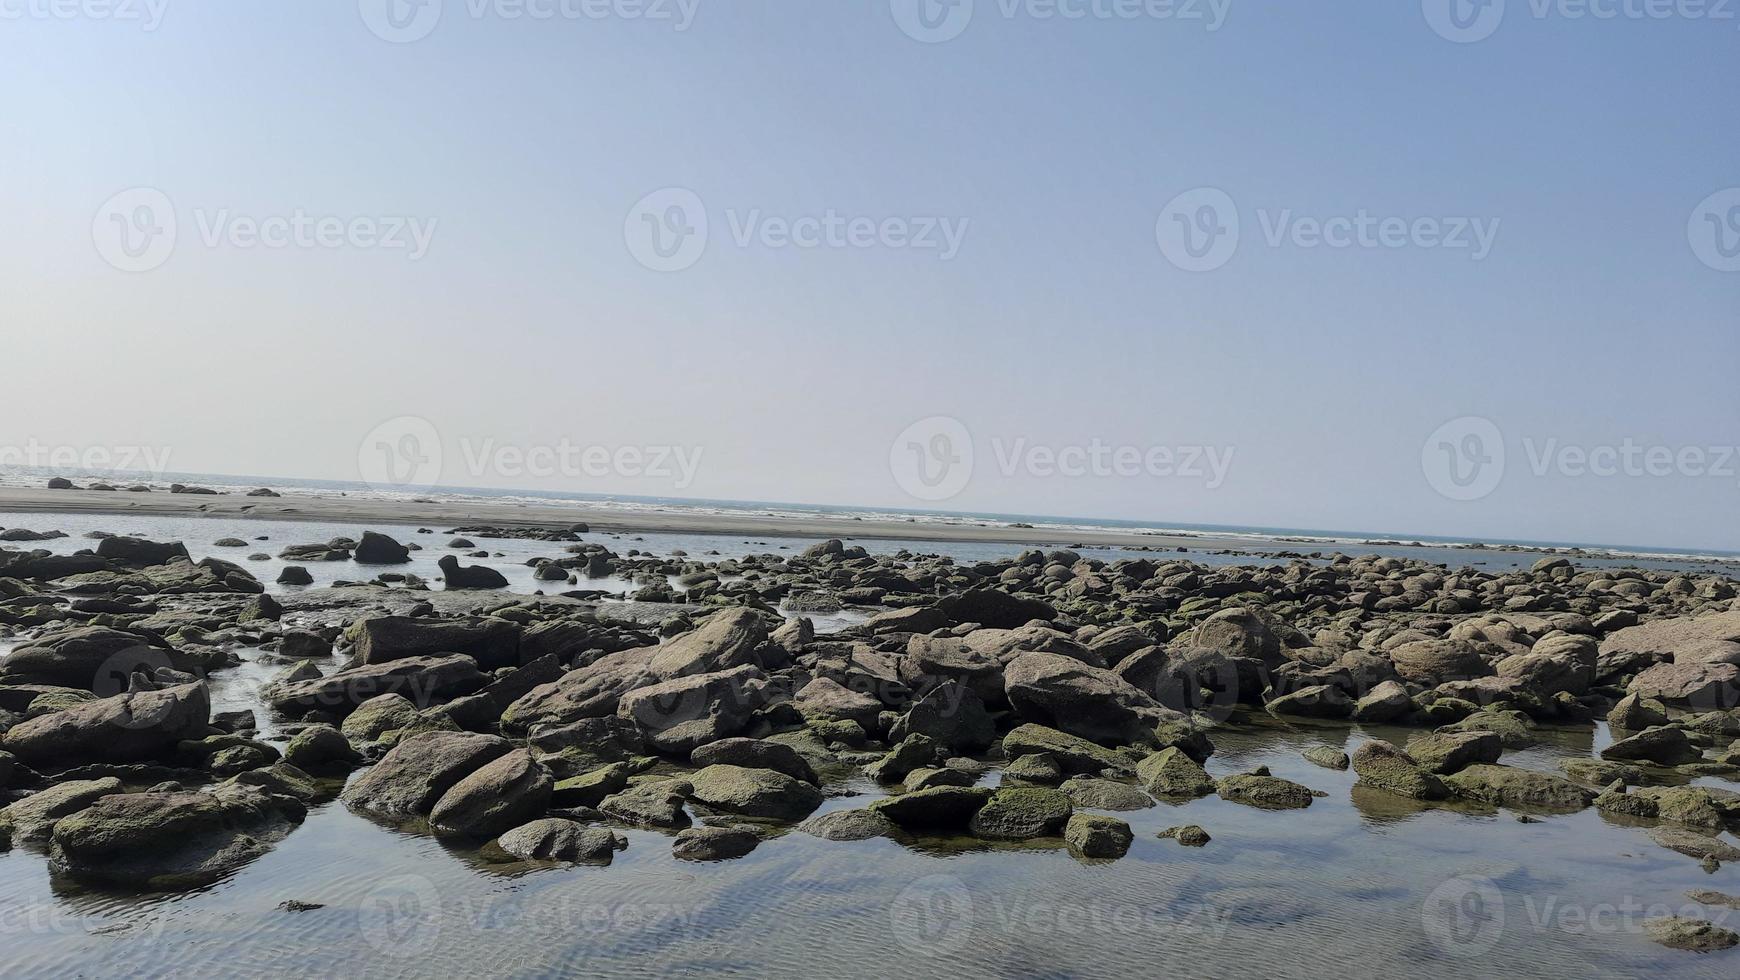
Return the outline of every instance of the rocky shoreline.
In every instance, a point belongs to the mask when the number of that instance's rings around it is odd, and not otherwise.
[[[1699,783],[1740,781],[1740,604],[1727,577],[1578,567],[1562,556],[1499,574],[1383,557],[1334,556],[1267,567],[1204,567],[1174,555],[1103,561],[1056,549],[971,564],[908,552],[874,556],[835,539],[802,552],[718,560],[612,551],[582,531],[450,525],[440,540],[535,534],[551,548],[537,566],[549,595],[501,593],[488,565],[444,565],[444,590],[395,570],[417,543],[380,535],[294,546],[285,553],[357,566],[354,584],[274,591],[237,563],[191,557],[182,544],[103,535],[76,555],[0,548],[0,626],[15,645],[0,668],[0,845],[40,851],[55,874],[106,888],[180,890],[232,875],[294,832],[311,807],[334,801],[382,822],[462,843],[503,864],[608,864],[630,828],[669,834],[673,861],[732,860],[793,832],[840,842],[880,837],[1052,842],[1084,861],[1117,860],[1133,840],[1123,812],[1210,795],[1285,817],[1323,794],[1263,769],[1210,776],[1216,734],[1267,720],[1414,727],[1413,737],[1309,755],[1311,762],[1357,773],[1358,788],[1430,805],[1506,809],[1533,820],[1593,807],[1708,870],[1740,856],[1723,834],[1740,828],[1740,794]],[[1588,729],[1600,718],[1612,727],[1613,743],[1554,774],[1503,762],[1554,729]],[[211,688],[254,650],[283,665],[250,710],[213,710]],[[1650,935],[1669,946],[1715,951],[1740,942],[1733,932],[1694,919],[1654,925]],[[862,620],[828,634],[778,608],[858,611]],[[815,814],[862,774],[884,789],[862,805]],[[635,579],[631,602],[607,601],[581,585],[606,572]],[[1213,846],[1213,828],[1185,824],[1163,834],[1186,846]]]

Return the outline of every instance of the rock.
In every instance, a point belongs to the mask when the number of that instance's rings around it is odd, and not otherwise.
[[[0,811],[0,840],[8,839],[14,843],[31,843],[47,841],[56,822],[84,809],[103,797],[122,792],[124,787],[119,779],[111,777],[89,780],[70,780],[52,785],[10,804]]]
[[[684,780],[667,780],[641,784],[605,798],[598,807],[604,813],[622,822],[637,826],[671,828],[687,826],[689,819],[683,808],[690,785]]]
[[[1043,754],[1051,756],[1066,773],[1092,775],[1130,775],[1134,769],[1127,757],[1080,737],[1038,724],[1028,723],[1019,726],[1004,736],[1003,743],[1004,754],[1012,759],[1027,754]]]
[[[1048,603],[1035,598],[1019,597],[994,588],[978,588],[955,594],[946,598],[936,606],[950,624],[977,623],[984,627],[996,629],[1014,629],[1034,620],[1052,621],[1058,614]]]
[[[281,570],[276,582],[281,585],[304,586],[313,584],[313,578],[311,574],[305,567],[296,565],[287,565]]]
[[[401,741],[374,766],[353,780],[341,795],[349,805],[391,817],[427,815],[452,787],[485,765],[506,755],[513,747],[506,740],[496,736],[469,733],[428,732],[412,736]]]
[[[875,781],[885,783],[902,782],[913,770],[939,762],[942,754],[940,747],[931,739],[922,735],[909,735],[889,751],[884,757],[865,768],[866,774]]]
[[[629,763],[614,763],[556,782],[552,797],[552,806],[560,808],[598,807],[605,798],[625,790],[629,784],[629,778],[635,771]]]
[[[358,564],[377,565],[403,564],[410,562],[409,548],[388,536],[372,531],[365,531],[354,551],[354,559]]]
[[[1740,706],[1740,666],[1725,662],[1675,663],[1653,665],[1634,677],[1627,688],[1630,693],[1672,704],[1681,704],[1704,710],[1727,710]]]
[[[907,829],[965,829],[979,809],[989,800],[994,791],[985,787],[948,787],[944,786],[917,791],[874,801],[868,809]]]
[[[63,768],[86,763],[132,763],[165,756],[182,740],[203,738],[208,728],[210,715],[209,695],[203,681],[156,690],[121,694],[84,703],[17,724],[0,739],[0,746],[30,765]]]
[[[186,547],[180,542],[159,543],[139,538],[119,535],[102,538],[94,552],[100,557],[131,566],[148,566],[165,564],[176,558],[191,560]]]
[[[965,682],[950,680],[936,685],[914,701],[911,707],[890,729],[889,739],[896,742],[910,734],[921,734],[929,737],[948,750],[972,752],[982,750],[994,742],[996,733],[994,723],[981,697]]]
[[[330,725],[319,724],[309,726],[292,738],[283,751],[283,761],[303,771],[312,773],[336,770],[347,771],[361,764],[363,759],[339,730]]]
[[[1148,808],[1155,805],[1155,801],[1139,789],[1127,783],[1099,778],[1078,776],[1065,781],[1060,788],[1077,808],[1122,811],[1130,811]]]
[[[879,730],[878,719],[884,707],[880,701],[866,694],[850,690],[828,677],[816,677],[796,693],[793,703],[806,719],[824,721],[854,721],[867,731]]]
[[[1439,775],[1450,775],[1470,765],[1480,763],[1498,763],[1503,751],[1503,740],[1498,734],[1490,731],[1459,731],[1434,733],[1415,737],[1408,742],[1406,751],[1424,771]]]
[[[710,827],[693,827],[679,832],[673,844],[672,855],[681,860],[704,861],[728,860],[744,856],[753,851],[760,842],[760,837],[752,831],[736,828]]]
[[[168,890],[196,887],[216,881],[263,855],[301,820],[305,809],[271,796],[259,788],[230,783],[209,792],[153,792],[104,796],[82,811],[60,820],[53,829],[50,865],[56,870],[84,882],[141,889]]]
[[[914,636],[909,639],[905,656],[900,663],[901,679],[914,690],[927,690],[936,685],[951,681],[965,684],[987,703],[1001,703],[1005,697],[1005,681],[1002,664],[994,658],[973,649],[958,639],[950,637]]]
[[[620,836],[606,829],[586,827],[575,821],[562,818],[541,818],[522,825],[501,835],[494,843],[496,848],[507,855],[522,861],[581,864],[610,864],[616,851],[626,847],[627,842]]]
[[[1180,845],[1192,847],[1200,847],[1206,845],[1212,838],[1203,828],[1197,825],[1185,825],[1165,829],[1157,835],[1160,839],[1175,839]]]
[[[1556,776],[1502,765],[1488,764],[1474,764],[1444,780],[1457,795],[1495,805],[1530,807],[1543,810],[1568,812],[1583,809],[1591,803],[1595,795],[1587,789]]]
[[[1351,762],[1362,784],[1412,799],[1425,800],[1446,799],[1450,794],[1449,789],[1438,776],[1426,769],[1416,758],[1386,742],[1370,741],[1361,745],[1354,753]]]
[[[1397,681],[1387,680],[1378,685],[1355,703],[1352,716],[1355,721],[1371,724],[1379,724],[1396,721],[1409,715],[1413,709],[1413,703],[1405,687]]]
[[[352,627],[357,661],[362,664],[383,664],[407,658],[457,654],[469,656],[484,670],[521,666],[520,646],[521,630],[518,624],[495,618],[444,619],[386,616],[362,620]]]
[[[1594,785],[1605,786],[1617,781],[1627,785],[1638,785],[1644,782],[1644,773],[1638,767],[1595,759],[1579,759],[1562,759],[1560,765],[1568,777],[1579,782]]]
[[[1740,910],[1740,896],[1732,895],[1709,889],[1690,890],[1686,894],[1689,899],[1702,905]]]
[[[268,702],[280,711],[297,716],[320,710],[342,717],[364,702],[385,694],[399,694],[424,707],[477,691],[488,681],[469,656],[455,654],[446,656],[412,657],[379,664],[369,664],[325,676],[278,684],[267,692]]]
[[[1214,792],[1217,786],[1203,767],[1177,747],[1168,747],[1143,759],[1136,767],[1137,776],[1149,792],[1161,797],[1199,797]]]
[[[1475,644],[1466,641],[1442,639],[1417,641],[1401,644],[1389,652],[1397,672],[1405,679],[1429,685],[1488,676],[1495,672]]]
[[[1669,721],[1666,712],[1666,707],[1658,701],[1648,700],[1637,694],[1628,694],[1617,702],[1608,714],[1609,725],[1614,728],[1635,731],[1641,731],[1648,728],[1667,725]]]
[[[542,814],[548,807],[555,782],[548,770],[524,749],[508,753],[484,765],[463,778],[444,794],[430,811],[429,823],[437,833],[478,838],[496,837]]]
[[[1354,704],[1339,687],[1332,685],[1311,685],[1278,697],[1268,702],[1266,708],[1272,714],[1279,716],[1289,715],[1319,718],[1345,718],[1351,715]]]
[[[798,830],[809,835],[832,841],[857,841],[889,836],[897,829],[897,825],[877,811],[865,809],[839,810],[813,817],[798,826]]]
[[[1044,725],[1103,744],[1120,745],[1142,740],[1170,712],[1112,671],[1095,668],[1069,657],[1045,653],[1026,653],[1015,658],[1005,669],[1005,695],[1023,720]]]
[[[76,486],[69,480],[63,477],[52,477],[47,482],[47,489],[54,490],[65,490],[76,489]]]
[[[340,730],[347,739],[363,743],[379,741],[389,732],[406,728],[416,723],[419,717],[417,708],[409,699],[400,694],[390,693],[371,698],[361,703],[343,721]]]
[[[329,656],[332,652],[332,643],[319,634],[298,630],[288,630],[281,635],[277,652],[284,657],[294,659],[311,659]]]
[[[1323,767],[1336,770],[1345,770],[1349,768],[1350,762],[1349,756],[1344,751],[1328,746],[1313,746],[1303,751],[1302,755],[1306,760]]]
[[[1056,759],[1049,754],[1033,753],[1020,756],[1009,762],[1003,769],[1003,780],[1045,785],[1057,785],[1065,781],[1066,774]]]
[[[1068,796],[1059,790],[1039,788],[1003,788],[995,791],[968,823],[970,832],[981,838],[995,840],[1024,840],[1055,835],[1073,813],[1073,806]]]
[[[1222,799],[1263,809],[1294,809],[1308,807],[1316,794],[1308,788],[1260,770],[1252,773],[1224,777],[1216,782],[1215,790]]]
[[[1133,833],[1127,822],[1117,818],[1098,814],[1078,813],[1069,818],[1064,831],[1064,837],[1073,852],[1087,858],[1102,859],[1115,859],[1125,855],[1133,841]]]
[[[976,784],[978,780],[975,774],[959,769],[943,767],[921,767],[908,774],[903,783],[904,790],[911,791],[939,786],[971,786]]]
[[[1492,732],[1499,735],[1503,749],[1518,749],[1531,747],[1537,742],[1531,721],[1523,712],[1515,711],[1487,709],[1476,712],[1457,722],[1441,727],[1438,731],[1442,733],[1467,732]]]
[[[182,671],[199,670],[199,661],[165,647],[148,635],[100,626],[88,626],[50,631],[14,649],[0,666],[7,683],[23,682],[74,687],[110,695],[126,690],[132,673],[150,673],[163,666]]]
[[[765,675],[755,666],[743,666],[715,673],[682,676],[633,690],[621,696],[616,715],[634,724],[649,745],[661,751],[685,755],[702,745],[741,734],[762,702],[759,686],[750,683],[765,681]]]
[[[1703,860],[1730,861],[1740,861],[1740,849],[1718,838],[1675,827],[1656,827],[1650,829],[1649,835],[1657,844],[1685,855]]]
[[[692,788],[691,799],[712,811],[740,816],[793,821],[803,819],[821,805],[822,795],[815,786],[775,770],[717,764],[706,767],[690,777]]]
[[[1214,651],[1229,657],[1254,659],[1270,669],[1283,663],[1283,643],[1265,618],[1248,608],[1234,607],[1216,612],[1198,625],[1191,638],[1190,645],[1195,648]]]
[[[1687,739],[1685,732],[1678,728],[1657,726],[1617,741],[1601,751],[1601,757],[1611,761],[1647,760],[1665,766],[1674,766],[1700,761],[1703,753]]]
[[[437,563],[443,574],[443,580],[448,590],[484,590],[506,588],[509,583],[501,573],[487,566],[461,566],[457,558],[451,555],[443,555]]]
[[[819,780],[808,762],[791,745],[759,739],[739,738],[727,738],[696,748],[691,755],[691,764],[701,767],[722,764],[754,769],[769,769],[811,784],[819,784]]]
[[[1740,934],[1717,926],[1708,921],[1671,916],[1648,919],[1643,922],[1645,932],[1652,941],[1669,948],[1698,952],[1709,952],[1729,949],[1740,943]]]

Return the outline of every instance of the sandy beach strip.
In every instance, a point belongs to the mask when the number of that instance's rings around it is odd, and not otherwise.
[[[391,500],[303,494],[273,498],[230,494],[214,495],[16,488],[0,488],[0,512],[243,518],[334,523],[454,526],[481,524],[562,528],[583,522],[596,531],[709,534],[755,537],[827,538],[981,543],[1047,547],[1074,545],[1086,547],[1212,550],[1260,550],[1265,543],[1251,539],[1060,528],[991,526],[963,518],[958,523],[901,521],[764,514],[723,514],[681,511],[629,511],[581,504],[541,505],[528,503],[445,500]]]

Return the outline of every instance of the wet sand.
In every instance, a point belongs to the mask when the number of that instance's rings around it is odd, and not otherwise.
[[[1262,550],[1266,547],[1315,550],[1316,546],[1241,538],[1056,528],[1023,528],[987,525],[964,518],[959,523],[890,521],[781,515],[713,514],[683,511],[630,511],[579,504],[539,505],[516,502],[382,500],[305,494],[275,498],[227,494],[220,495],[0,488],[0,512],[232,517],[348,523],[417,524],[453,526],[481,524],[563,528],[584,522],[596,531],[719,534],[746,536],[964,542],[1044,546],[1075,545],[1087,547],[1212,550]]]

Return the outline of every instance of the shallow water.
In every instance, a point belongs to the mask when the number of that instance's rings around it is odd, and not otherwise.
[[[1128,857],[1107,863],[1076,860],[1057,841],[994,847],[969,841],[835,843],[787,832],[738,861],[694,865],[673,860],[666,835],[636,830],[611,866],[532,870],[486,866],[473,852],[365,820],[335,802],[312,809],[307,822],[267,855],[213,886],[183,894],[138,896],[89,889],[51,877],[41,853],[22,848],[0,856],[0,977],[360,975],[394,977],[609,975],[1060,977],[1324,977],[1732,977],[1740,972],[1740,950],[1704,956],[1662,949],[1641,934],[1644,917],[1678,911],[1740,928],[1740,913],[1692,906],[1684,892],[1702,887],[1740,894],[1740,867],[1711,873],[1592,809],[1524,824],[1512,812],[1432,807],[1354,787],[1354,775],[1313,766],[1298,753],[1317,743],[1353,750],[1368,734],[1403,741],[1409,731],[1258,721],[1217,730],[1209,771],[1218,776],[1262,766],[1328,794],[1303,811],[1265,812],[1212,798],[1120,814],[1137,833]],[[225,536],[271,535],[263,551],[362,531],[360,527],[198,519],[0,518],[0,525],[61,528],[75,537],[48,544],[64,551],[89,545],[77,535],[94,528],[185,540],[196,557],[230,552],[202,544]],[[1555,733],[1505,762],[1555,772],[1559,758],[1587,756],[1609,740],[1604,726]],[[250,706],[254,687],[279,669],[267,654],[244,650],[245,665],[213,678],[218,707]],[[774,550],[738,539],[645,535],[613,541],[613,549],[687,550],[694,556]],[[560,544],[474,539],[509,557],[490,562],[508,573],[527,557],[560,553]],[[1203,825],[1214,839],[1200,850],[1155,837],[1160,830],[1187,822]],[[881,791],[857,777],[825,809],[862,806]],[[333,563],[332,578],[363,578],[353,563]],[[310,912],[280,910],[286,900],[323,904]],[[418,552],[411,572],[438,553]]]

